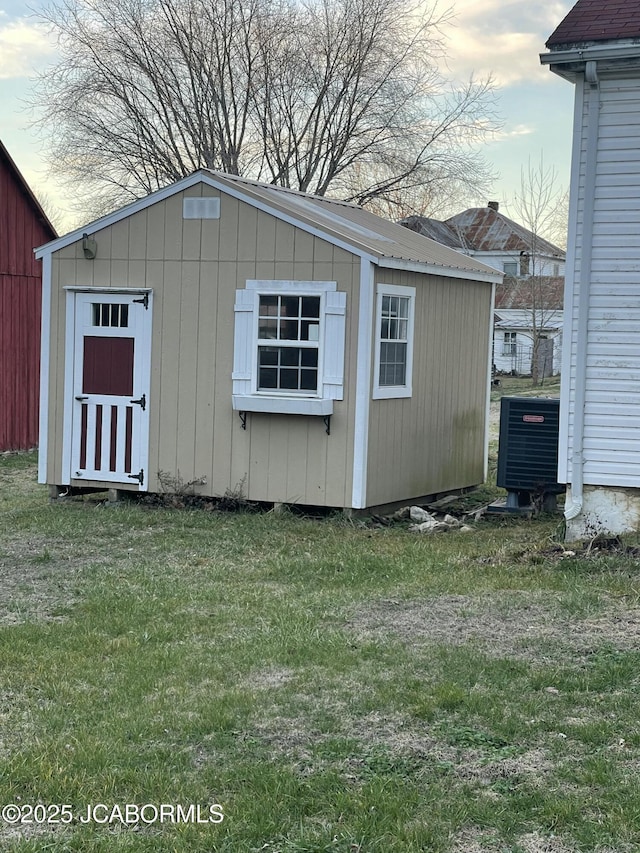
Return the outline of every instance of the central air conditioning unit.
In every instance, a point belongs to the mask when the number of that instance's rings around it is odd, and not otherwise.
[[[559,399],[548,398],[502,397],[501,404],[497,480],[497,485],[507,490],[506,504],[490,506],[493,512],[532,512],[536,505],[547,511],[556,510],[556,495],[565,491],[565,486],[558,483]]]

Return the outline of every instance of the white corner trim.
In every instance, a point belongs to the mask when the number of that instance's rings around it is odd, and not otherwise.
[[[484,435],[483,466],[483,481],[486,482],[488,477],[490,426],[491,383],[492,385],[494,342],[494,326],[495,294],[496,288],[493,284],[491,304],[492,308],[489,318],[488,341],[487,366],[487,378]]]
[[[75,294],[72,290],[66,293],[66,308],[64,354],[63,417],[62,451],[61,466],[61,485],[69,485],[71,480],[72,437],[73,433],[73,394],[75,347]]]
[[[356,396],[355,405],[352,488],[352,508],[361,509],[366,507],[370,397],[373,335],[374,287],[374,266],[372,262],[361,259],[359,290],[359,303],[357,341]]]
[[[262,413],[278,413],[296,415],[323,416],[332,415],[334,407],[332,399],[277,396],[264,396],[257,394],[250,395],[232,395],[233,409],[239,411]]]
[[[49,403],[50,363],[51,313],[52,287],[52,269],[51,256],[45,256],[43,260],[42,275],[41,304],[40,378],[40,394],[38,456],[38,482],[45,485],[47,481],[48,445],[49,436],[48,429]]]

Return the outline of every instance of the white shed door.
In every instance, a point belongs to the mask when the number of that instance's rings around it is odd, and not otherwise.
[[[73,409],[71,455],[71,478],[118,483],[137,483],[140,489],[144,489],[148,454],[151,317],[150,293],[126,293],[84,292],[75,294]]]

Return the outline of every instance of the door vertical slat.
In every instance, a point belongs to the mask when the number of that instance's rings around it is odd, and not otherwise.
[[[113,404],[110,408],[111,412],[110,425],[110,442],[109,465],[109,470],[114,473],[117,469],[118,427],[118,407]]]
[[[125,436],[126,432],[126,418],[127,406],[122,405],[118,407],[118,420],[117,443],[117,460],[118,470],[127,473],[129,472],[126,466]]]
[[[98,471],[102,471],[102,447],[107,443],[103,441],[103,431],[104,427],[103,422],[103,406],[98,404],[95,408],[95,447],[94,470]]]
[[[132,463],[132,444],[133,422],[133,410],[131,406],[126,407],[126,425],[125,440],[124,444],[125,448],[125,454],[124,469],[127,473],[131,473]]]

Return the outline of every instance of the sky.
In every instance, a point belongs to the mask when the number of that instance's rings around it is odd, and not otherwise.
[[[573,0],[542,0],[542,4],[534,4],[529,0],[452,0],[455,24],[447,29],[447,66],[451,78],[465,80],[471,74],[481,77],[491,74],[496,83],[497,109],[503,123],[502,129],[484,144],[482,152],[498,176],[485,201],[499,201],[507,216],[521,182],[521,171],[530,162],[535,166],[543,158],[545,168],[556,169],[559,187],[568,188],[574,87],[541,66],[539,58],[548,37],[573,5]],[[68,194],[50,173],[43,154],[44,140],[32,126],[32,117],[25,105],[35,72],[45,70],[56,58],[55,44],[38,20],[37,13],[48,0],[28,0],[29,12],[23,0],[0,0],[0,138],[25,178],[62,233],[78,225],[68,209]],[[468,207],[476,205],[484,200],[470,199]],[[440,3],[441,11],[448,7],[446,3]]]

